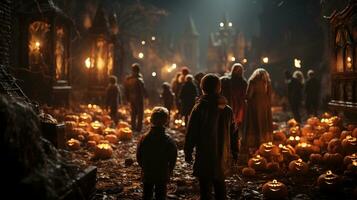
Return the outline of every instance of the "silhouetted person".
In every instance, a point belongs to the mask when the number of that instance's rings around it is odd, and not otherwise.
[[[246,117],[244,121],[244,134],[242,147],[244,147],[246,152],[252,154],[258,148],[261,143],[268,142],[272,141],[273,137],[272,132],[273,132],[272,123],[271,100],[271,96],[272,90],[271,83],[268,72],[262,68],[257,68],[253,73],[249,79],[246,97],[247,99],[247,110]]]
[[[235,160],[237,157],[237,137],[233,135],[234,125],[232,109],[227,105],[227,101],[224,97],[220,95],[221,85],[219,78],[213,74],[206,74],[201,81],[201,87],[203,94],[196,103],[193,109],[188,123],[184,149],[185,157],[186,162],[191,163],[193,159],[192,156],[193,150],[195,147],[195,160],[193,168],[193,175],[199,178],[201,200],[211,199],[212,186],[214,187],[215,197],[220,200],[226,199],[225,178],[227,175],[231,166],[232,156]]]
[[[165,108],[167,108],[169,112],[169,114],[174,105],[174,101],[175,97],[174,93],[173,93],[169,84],[170,83],[164,82],[162,86],[162,92],[160,96],[163,104]]]
[[[184,117],[185,117],[185,122],[187,125],[188,118],[194,105],[195,105],[196,97],[200,96],[199,95],[198,88],[193,79],[193,76],[191,75],[187,75],[185,81],[185,82],[182,87],[181,91],[179,95],[181,107],[181,112]]]
[[[234,120],[239,127],[243,123],[244,115],[246,107],[245,103],[247,86],[248,85],[246,80],[244,76],[244,70],[243,66],[239,63],[235,63],[232,67],[231,74],[231,105],[233,112],[234,116]]]
[[[206,73],[200,72],[194,75],[195,82],[198,88],[200,85],[201,81],[205,74]],[[198,93],[199,91],[199,96],[203,95],[202,94],[202,92],[199,88]]]
[[[290,71],[285,71],[285,75],[287,87],[287,95],[290,107],[293,114],[294,119],[299,122],[301,121],[301,118],[299,110],[301,105],[302,97],[302,86],[297,79],[293,77]]]
[[[115,76],[110,76],[109,79],[109,84],[106,90],[106,107],[110,109],[110,115],[115,124],[116,124],[118,120],[117,115],[118,106],[121,102],[120,94],[120,90],[118,85],[117,82],[117,77]]]
[[[176,97],[179,97],[184,84],[185,84],[186,76],[189,75],[190,71],[186,66],[183,66],[181,69],[180,76],[178,78],[177,85],[176,83],[174,94],[175,92]],[[184,115],[182,109],[183,109],[181,103],[182,103],[180,99],[181,98],[177,98],[178,100],[176,105],[178,110],[180,114],[180,115]]]
[[[305,100],[305,104],[308,115],[312,115],[317,116],[318,106],[319,106],[320,90],[320,84],[316,77],[315,78],[315,74],[313,70],[309,70],[307,74],[307,80],[305,84],[305,96],[306,94]]]
[[[167,190],[166,186],[174,169],[177,157],[177,148],[175,143],[166,132],[165,126],[169,123],[169,118],[168,109],[161,107],[155,107],[152,112],[151,119],[152,126],[149,132],[140,139],[137,149],[137,160],[139,165],[142,169],[142,177],[144,189],[143,192],[143,200],[151,200],[153,196],[153,191],[155,191],[155,200],[162,200],[166,198],[166,194]]]
[[[231,81],[231,77],[229,75],[225,75],[220,77],[221,85],[221,95],[222,95],[226,98],[227,102],[227,103],[230,107],[232,104],[232,94]]]
[[[142,124],[144,112],[144,99],[147,95],[142,76],[140,73],[140,68],[139,64],[135,63],[134,63],[131,68],[132,73],[131,74],[131,75],[126,78],[125,83],[125,94],[127,99],[130,104],[131,110],[131,124],[133,131],[138,131],[139,133],[142,129]]]

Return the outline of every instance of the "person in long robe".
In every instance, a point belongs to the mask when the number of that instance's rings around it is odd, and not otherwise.
[[[272,130],[273,132],[272,123],[271,98],[272,89],[269,74],[266,70],[262,68],[257,68],[253,73],[249,79],[247,91],[246,95],[247,101],[247,111],[244,126],[244,134],[243,143],[242,147],[251,154],[258,148],[261,143],[272,141]]]
[[[235,63],[232,68],[231,75],[231,106],[233,110],[234,118],[234,120],[238,127],[243,123],[244,115],[246,104],[245,104],[247,85],[248,85],[246,80],[244,76],[244,70],[243,66],[239,63]]]

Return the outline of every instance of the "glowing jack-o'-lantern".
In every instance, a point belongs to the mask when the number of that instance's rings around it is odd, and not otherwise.
[[[307,133],[313,132],[313,129],[311,125],[308,124],[304,125],[304,126],[301,131],[302,135],[303,136],[307,135]]]
[[[311,117],[307,119],[307,124],[309,124],[311,126],[317,126],[319,124],[320,120],[316,117]]]
[[[273,181],[270,181],[266,183],[263,185],[262,190],[263,194],[266,199],[286,199],[288,195],[288,191],[286,185],[274,179]]]
[[[79,119],[80,118],[76,115],[66,115],[65,117],[65,121],[73,121],[77,123],[78,123]]]
[[[119,128],[118,134],[118,138],[121,140],[130,140],[132,137],[132,130],[129,128],[121,128],[120,130]]]
[[[259,155],[257,155],[254,157],[249,159],[248,164],[248,166],[256,170],[264,170],[266,169],[267,161],[265,158]]]
[[[293,126],[295,127],[291,127],[289,131],[290,135],[295,136],[299,136],[301,132],[300,127],[298,126]]]
[[[116,129],[110,128],[108,127],[104,129],[103,132],[104,135],[113,134],[111,135],[116,135],[117,133]]]
[[[298,144],[299,143],[301,138],[299,137],[301,136],[294,136],[296,137],[292,136],[289,136],[288,140],[286,141],[288,145],[294,146]]]
[[[120,121],[119,123],[118,121],[117,128],[117,129],[128,128],[131,126],[126,122],[122,121]]]
[[[67,147],[71,150],[76,150],[80,149],[80,143],[81,145],[80,141],[77,140],[72,138],[73,139],[68,140],[67,143]]]
[[[354,161],[357,161],[357,154],[351,154],[353,155],[349,155],[345,156],[344,161],[344,165],[348,166],[350,164]]]
[[[79,115],[79,119],[82,123],[83,122],[91,123],[92,121],[92,116],[87,113],[82,113]]]
[[[319,176],[317,183],[320,189],[326,192],[334,192],[339,189],[340,184],[340,180],[341,181],[339,176],[335,174],[330,170],[327,171],[327,172]]]
[[[91,128],[92,131],[98,134],[101,134],[103,130],[103,126],[104,127],[102,123],[98,121],[95,121],[90,124]]]
[[[109,145],[111,144],[98,144],[95,149],[94,154],[95,152],[95,157],[98,158],[102,159],[106,159],[111,157],[113,153],[113,150],[111,146]]]
[[[83,129],[86,130],[88,129],[89,125],[87,122],[82,121],[78,123],[78,127]]]
[[[279,144],[279,147],[280,151],[283,156],[284,161],[289,162],[292,160],[296,159],[295,149],[290,145],[287,145]]]
[[[340,139],[335,138],[331,140],[328,144],[328,145],[327,149],[329,153],[343,153],[343,151],[341,141]]]
[[[307,163],[305,163],[302,159],[298,159],[298,160],[291,161],[289,164],[289,172],[290,172],[295,175],[299,175],[306,174],[308,171],[308,167]]]
[[[295,147],[296,153],[301,157],[305,159],[306,159],[311,155],[309,154],[313,153],[312,145],[305,142],[304,142],[297,144]]]
[[[357,139],[356,137],[348,136],[344,139],[343,139],[341,144],[342,144],[343,151],[347,154],[356,153],[357,151]]]
[[[269,143],[264,143],[260,145],[259,149],[259,153],[263,156],[268,158],[272,156],[276,156],[279,155],[279,148],[271,142],[267,142]]]

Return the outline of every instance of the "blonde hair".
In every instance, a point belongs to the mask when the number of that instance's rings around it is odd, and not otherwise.
[[[298,70],[293,73],[293,78],[295,78],[302,84],[304,84],[305,80],[303,73],[300,71]]]
[[[268,72],[265,69],[261,68],[257,68],[250,77],[249,79],[249,83],[250,81],[263,80],[267,82],[270,82],[271,80],[270,81],[270,76]]]

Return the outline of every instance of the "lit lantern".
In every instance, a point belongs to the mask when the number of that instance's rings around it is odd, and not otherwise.
[[[91,95],[90,96],[94,98],[98,98],[98,94],[104,91],[103,89],[107,84],[109,76],[114,74],[115,70],[115,62],[114,49],[116,34],[119,32],[115,26],[117,22],[115,21],[116,17],[110,17],[110,24],[107,16],[102,4],[99,4],[96,14],[93,20],[93,24],[89,30],[89,35],[87,40],[89,44],[89,51],[84,54],[86,56],[84,59],[84,65],[87,69],[89,78],[88,84],[90,91]]]
[[[68,105],[69,101],[69,94],[71,89],[70,84],[70,66],[71,62],[69,61],[70,53],[70,48],[71,30],[73,23],[68,16],[65,15],[63,11],[54,4],[52,0],[40,0],[36,1],[31,1],[23,5],[19,10],[19,27],[21,27],[20,38],[19,59],[15,59],[19,66],[28,68],[30,71],[26,70],[19,75],[22,80],[28,80],[28,77],[35,76],[31,73],[39,72],[44,75],[43,79],[43,83],[33,84],[33,87],[27,85],[25,88],[26,93],[35,96],[29,96],[34,100],[43,101],[57,105]],[[46,90],[46,94],[41,95],[38,91],[40,84],[45,86],[41,89]]]

